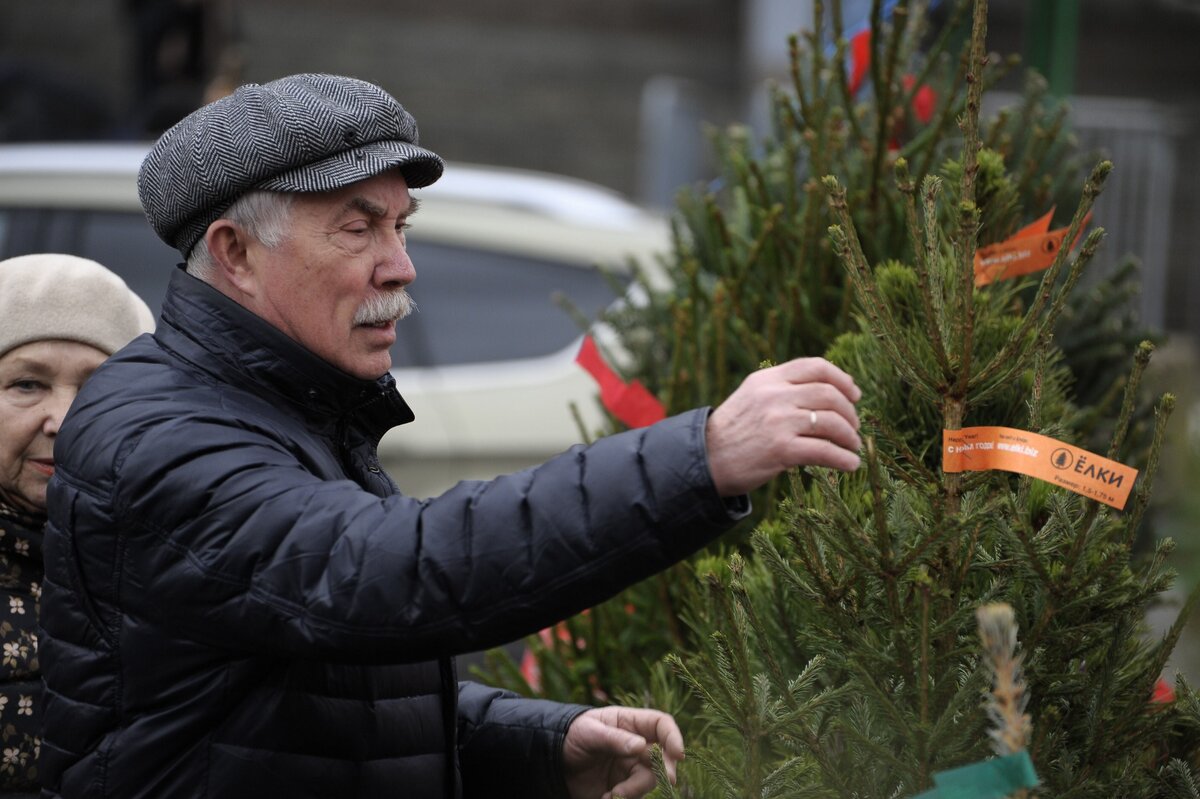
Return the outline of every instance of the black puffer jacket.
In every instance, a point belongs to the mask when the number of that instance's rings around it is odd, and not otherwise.
[[[98,370],[84,387],[59,434],[46,540],[42,660],[47,689],[41,766],[49,794],[70,797],[359,797],[548,796],[561,794],[560,753],[564,730],[581,708],[523,699],[455,679],[452,655],[514,640],[594,603],[692,552],[728,526],[745,508],[732,509],[715,494],[704,458],[704,410],[572,450],[544,465],[487,483],[462,483],[439,498],[423,502],[403,497],[377,464],[375,447],[384,430],[413,418],[389,377],[365,382],[342,373],[209,287],[176,271],[156,334],[139,338]]]

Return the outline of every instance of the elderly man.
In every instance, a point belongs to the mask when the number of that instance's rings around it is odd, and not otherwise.
[[[250,85],[193,113],[160,138],[143,164],[138,184],[146,214],[160,236],[187,256],[187,270],[173,273],[156,334],[138,339],[94,374],[61,429],[50,496],[42,650],[47,692],[41,766],[50,795],[69,797],[269,797],[640,796],[654,786],[646,747],[660,743],[671,774],[684,749],[672,718],[650,709],[588,708],[527,699],[457,679],[453,655],[516,639],[601,600],[686,556],[717,536],[746,512],[746,492],[798,463],[856,469],[858,390],[848,376],[821,359],[798,360],[753,374],[716,410],[700,409],[575,449],[532,469],[488,482],[464,483],[431,501],[406,498],[379,468],[374,447],[386,429],[413,419],[388,372],[396,322],[411,308],[404,287],[417,276],[405,250],[405,230],[418,205],[410,192],[439,178],[443,161],[418,145],[415,121],[392,97],[372,84],[333,75],[296,75],[261,86]]]

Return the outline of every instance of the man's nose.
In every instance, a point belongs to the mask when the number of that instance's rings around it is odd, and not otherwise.
[[[386,252],[382,256],[376,266],[374,276],[374,281],[377,288],[383,289],[403,287],[414,281],[416,276],[415,268],[407,252],[404,237],[400,235],[388,245]]]

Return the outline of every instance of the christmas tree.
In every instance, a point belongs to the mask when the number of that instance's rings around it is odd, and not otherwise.
[[[1104,456],[1085,450],[1091,413],[1074,394],[1072,369],[1052,333],[1103,233],[1094,229],[1070,255],[1111,164],[1097,164],[1044,272],[1036,278],[1011,275],[1017,256],[997,262],[1009,273],[990,274],[991,254],[1023,251],[980,248],[990,220],[1011,213],[1013,176],[1004,160],[981,148],[978,113],[984,67],[985,2],[975,2],[961,155],[938,176],[912,180],[904,158],[895,159],[896,185],[909,233],[908,257],[874,261],[867,255],[844,187],[832,176],[823,181],[836,220],[828,234],[854,288],[859,329],[840,334],[827,353],[863,387],[868,449],[862,474],[794,479],[778,513],[752,535],[754,555],[704,563],[707,597],[688,608],[689,627],[707,643],[669,661],[704,709],[688,723],[700,770],[685,791],[695,796],[910,796],[931,788],[937,774],[984,759],[992,749],[980,700],[992,677],[973,638],[975,608],[999,600],[1009,603],[1025,633],[1025,679],[1032,730],[1019,742],[1036,766],[1043,796],[1195,796],[1194,759],[1200,745],[1200,703],[1182,680],[1168,703],[1151,699],[1194,597],[1163,641],[1146,640],[1144,612],[1171,581],[1168,540],[1142,560],[1132,550],[1149,498],[1173,398],[1163,396],[1141,474],[1126,470],[1120,460],[1142,460],[1128,438],[1151,345],[1138,348]]]
[[[794,39],[792,91],[774,93],[773,135],[757,147],[740,128],[714,138],[726,171],[723,193],[682,195],[668,291],[647,286],[647,301],[609,319],[627,354],[626,368],[662,399],[666,412],[719,401],[742,376],[762,363],[824,351],[860,381],[869,444],[863,472],[840,480],[823,473],[792,474],[756,495],[758,528],[577,618],[531,642],[539,693],[564,700],[650,702],[678,714],[701,768],[688,768],[685,796],[903,796],[927,789],[936,773],[986,755],[985,717],[977,706],[987,678],[971,633],[975,606],[1001,598],[1011,603],[1025,631],[1034,734],[1028,750],[1053,795],[1169,795],[1166,785],[1187,785],[1200,705],[1185,685],[1167,706],[1148,701],[1180,626],[1158,645],[1141,643],[1144,608],[1170,582],[1165,542],[1142,564],[1133,558],[1171,400],[1148,419],[1138,383],[1152,348],[1140,347],[1125,379],[1116,379],[1112,354],[1136,332],[1128,321],[1100,348],[1077,345],[1087,321],[1125,296],[1128,274],[1102,282],[1084,299],[1073,290],[1103,235],[1094,230],[1071,257],[1108,168],[1102,163],[1079,189],[1060,107],[1047,107],[1036,79],[1029,81],[1023,106],[980,125],[980,97],[1010,64],[984,59],[985,5],[958,3],[940,32],[925,32],[925,3],[898,4],[889,22],[875,3],[866,58],[847,59],[837,2],[828,9],[837,49],[827,57],[820,33],[828,22],[819,3],[806,47]],[[998,427],[1060,441],[1071,458],[1145,463],[1124,513],[1046,481],[1001,471],[943,473],[944,433],[968,426]],[[1032,240],[1050,247],[1044,272],[1024,276],[999,273]],[[492,659],[490,678],[529,692],[532,673],[501,657]],[[972,21],[972,36],[956,59],[948,50],[961,21]],[[670,649],[670,669],[654,665]]]

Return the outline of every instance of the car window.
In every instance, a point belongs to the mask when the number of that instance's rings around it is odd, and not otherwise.
[[[408,247],[419,277],[409,290],[419,306],[417,312],[400,323],[393,358],[394,367],[431,366],[488,362],[548,355],[570,344],[581,332],[573,317],[554,300],[559,293],[592,319],[617,297],[609,280],[598,271],[544,259],[421,240],[414,236]],[[65,252],[96,260],[117,272],[145,300],[157,316],[173,266],[181,260],[178,253],[159,240],[140,213],[24,209],[0,215],[0,256],[7,257],[33,252]],[[4,236],[5,217],[12,221],[10,236]]]
[[[78,212],[75,249],[70,251],[75,254],[98,261],[119,274],[126,282],[158,315],[173,266],[181,261],[180,253],[159,240],[142,215],[124,212],[93,212]]]
[[[418,275],[410,290],[419,310],[398,326],[398,351],[392,354],[397,365],[412,365],[410,358],[420,358],[420,363],[441,365],[542,356],[564,348],[582,332],[568,311],[556,301],[556,294],[564,295],[590,319],[617,298],[609,282],[600,271],[534,258],[412,239],[408,248]],[[418,341],[408,329],[410,321],[419,320]]]

